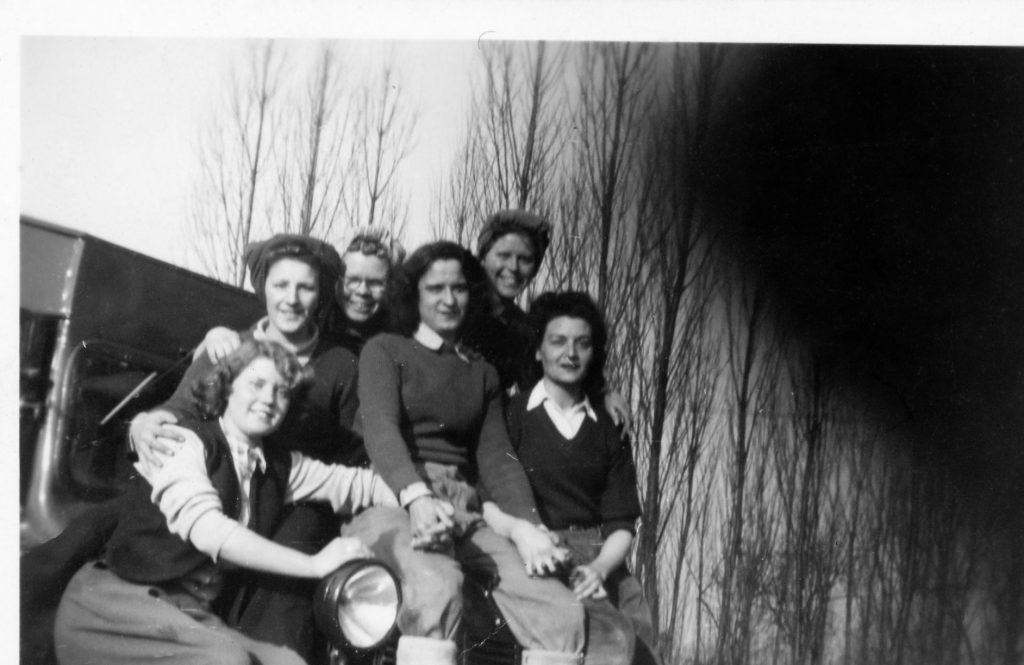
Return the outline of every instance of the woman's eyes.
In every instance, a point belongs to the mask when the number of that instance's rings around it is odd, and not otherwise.
[[[272,386],[275,396],[285,398],[289,398],[291,393],[290,389],[285,386],[274,384]],[[253,391],[259,392],[268,384],[264,381],[259,380],[249,381],[249,385]]]
[[[295,285],[298,289],[306,291],[313,291],[317,290],[317,285],[313,283],[299,283]],[[273,289],[283,290],[288,288],[293,285],[288,282],[275,282],[270,284]]]

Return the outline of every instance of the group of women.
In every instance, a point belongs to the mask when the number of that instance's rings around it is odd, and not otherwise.
[[[312,626],[310,584],[349,558],[371,553],[391,566],[403,584],[397,665],[454,665],[462,612],[462,575],[480,570],[495,580],[493,598],[522,648],[523,665],[633,662],[639,656],[654,662],[651,617],[625,564],[640,513],[631,454],[607,410],[624,417],[622,400],[603,385],[606,330],[597,307],[584,293],[543,293],[525,314],[514,302],[538,270],[550,237],[547,221],[525,211],[501,211],[487,220],[478,244],[478,258],[458,244],[441,241],[421,246],[403,262],[399,245],[380,233],[360,232],[341,256],[327,244],[303,236],[279,235],[247,248],[246,259],[254,287],[268,314],[247,331],[213,330],[208,334],[174,396],[161,408],[137,417],[130,428],[139,473],[129,515],[119,522],[103,559],[83,566],[69,585],[58,611],[54,638],[61,663],[136,662],[158,655],[170,661],[291,663],[311,659],[318,648]]]

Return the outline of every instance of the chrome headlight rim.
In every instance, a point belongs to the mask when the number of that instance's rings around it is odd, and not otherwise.
[[[316,624],[333,645],[353,653],[368,653],[376,651],[393,639],[398,632],[398,616],[402,603],[401,586],[398,579],[388,566],[381,561],[373,558],[361,558],[348,561],[332,573],[321,580],[317,587],[314,599],[314,616]],[[395,615],[388,630],[375,643],[368,645],[353,644],[340,623],[338,611],[340,597],[344,591],[347,583],[358,573],[369,568],[377,569],[387,575],[394,589],[396,606]]]

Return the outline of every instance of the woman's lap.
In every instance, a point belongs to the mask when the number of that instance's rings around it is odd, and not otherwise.
[[[453,555],[415,550],[411,547],[411,532],[408,517],[403,509],[372,508],[356,516],[343,530],[344,535],[358,537],[366,543],[382,561],[393,567],[402,579],[403,593],[403,611],[398,624],[404,634],[453,640],[461,621],[463,571],[491,576],[498,580],[493,596],[517,639],[526,648],[574,652],[582,650],[584,639],[583,608],[566,587],[555,579],[529,577],[513,543],[486,527],[478,528],[456,542]]]
[[[304,661],[290,650],[253,640],[230,628],[217,617],[194,602],[189,602],[155,587],[130,583],[119,578],[101,563],[91,562],[78,571],[69,584],[58,608],[55,625],[55,644],[58,660],[62,665],[127,664],[159,658],[166,663],[204,663],[220,665],[249,664],[254,656],[265,665],[301,665]]]

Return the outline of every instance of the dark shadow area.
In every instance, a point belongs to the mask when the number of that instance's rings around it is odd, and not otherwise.
[[[900,406],[915,437],[914,457],[924,468],[950,469],[959,487],[1007,516],[1019,516],[1024,506],[1024,379],[1024,49],[834,46],[740,46],[734,54],[748,67],[740,83],[727,90],[705,173],[713,207],[724,212],[726,241],[756,275],[768,283],[798,330],[816,343],[833,348],[872,392]]]

